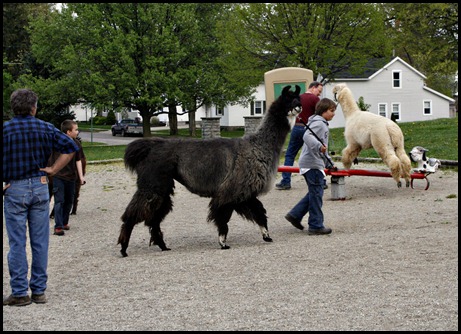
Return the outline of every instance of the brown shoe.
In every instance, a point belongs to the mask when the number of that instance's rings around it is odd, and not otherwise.
[[[9,296],[9,297],[3,300],[3,305],[14,306],[24,306],[29,305],[32,303],[31,299],[28,295],[20,297],[16,297],[12,295]]]
[[[55,228],[54,231],[54,235],[63,236],[65,233],[63,229],[64,228]]]
[[[63,226],[63,230],[70,230],[70,227],[68,223],[67,225],[65,225]]]
[[[32,302],[39,304],[43,304],[47,302],[47,299],[44,293],[42,294],[32,294],[31,298]]]

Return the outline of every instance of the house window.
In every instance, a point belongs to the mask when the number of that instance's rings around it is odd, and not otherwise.
[[[387,104],[385,103],[381,103],[379,104],[378,105],[378,113],[380,116],[387,117]]]
[[[432,115],[432,101],[431,101],[428,100],[423,102],[424,106],[424,115]]]
[[[401,88],[401,71],[393,71],[392,74],[392,87],[395,88]]]
[[[225,108],[221,107],[216,106],[216,108],[215,112],[216,116],[223,116],[224,114],[224,109]]]
[[[391,119],[395,121],[400,121],[400,103],[394,103],[393,102],[392,107]]]
[[[266,101],[255,101],[251,102],[251,115],[263,115],[265,112]]]

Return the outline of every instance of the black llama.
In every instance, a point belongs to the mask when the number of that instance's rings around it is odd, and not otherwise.
[[[121,218],[122,224],[118,242],[121,246],[121,255],[126,258],[130,238],[134,225],[144,221],[151,233],[150,244],[157,244],[163,251],[170,250],[164,242],[160,224],[173,207],[172,197],[174,194],[175,180],[185,186],[189,191],[202,197],[211,198],[207,220],[214,223],[217,227],[221,249],[228,249],[226,242],[228,231],[228,223],[234,210],[242,217],[259,225],[264,241],[273,242],[268,232],[266,210],[258,197],[272,189],[279,162],[281,151],[290,128],[288,116],[299,114],[301,107],[299,95],[301,89],[297,84],[295,92],[290,90],[291,86],[284,87],[282,93],[266,113],[256,133],[246,135],[240,138],[179,139],[175,138],[146,138],[135,140],[127,146],[124,157],[125,166],[129,171],[137,173],[137,189]]]

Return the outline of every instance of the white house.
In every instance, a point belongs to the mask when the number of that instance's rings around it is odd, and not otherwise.
[[[332,89],[336,83],[346,83],[352,91],[356,100],[363,96],[364,103],[370,105],[368,111],[389,118],[393,117],[399,122],[422,121],[453,117],[450,112],[450,103],[454,104],[455,100],[430,88],[425,85],[426,76],[421,73],[397,56],[382,68],[366,77],[351,77],[337,78],[332,82],[325,85],[321,98],[326,97],[333,99]],[[220,117],[220,127],[243,127],[245,123],[245,116],[256,116],[264,114],[266,107],[265,84],[261,83],[254,94],[254,102],[247,106],[239,105],[228,105],[221,109],[214,106],[199,108],[196,113],[196,121],[200,122],[203,117]],[[91,117],[91,111],[87,108],[80,106],[75,106],[70,109],[75,112],[77,120],[84,121]],[[344,127],[345,121],[340,105],[338,105],[335,117],[330,122],[330,128]],[[178,122],[188,121],[188,114],[178,115]],[[168,114],[159,114],[159,120],[168,122]],[[138,115],[136,111],[131,111],[130,117]],[[178,113],[182,112],[182,108],[178,106]],[[120,119],[122,115],[117,115]]]
[[[360,97],[363,97],[365,103],[371,106],[368,111],[389,118],[393,117],[399,122],[407,122],[431,120],[450,117],[450,103],[454,103],[455,100],[436,91],[426,86],[425,83],[426,76],[421,73],[397,56],[385,66],[369,76],[362,78],[337,78],[335,81],[324,86],[322,97],[327,97],[333,99],[332,88],[338,83],[346,83],[351,90],[357,102]],[[344,127],[345,120],[339,103],[337,109],[334,119],[329,122],[331,128],[340,127]]]

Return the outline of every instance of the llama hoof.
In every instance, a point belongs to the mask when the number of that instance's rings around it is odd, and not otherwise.
[[[397,182],[398,189],[399,188],[403,187],[402,186],[402,184],[400,180],[399,182]]]
[[[170,248],[166,247],[165,247],[161,249],[163,250],[161,251],[167,251],[172,250]]]
[[[409,188],[410,186],[410,181],[407,181],[406,183],[406,187]]]
[[[222,249],[230,249],[230,246],[226,245],[222,245],[221,248]]]
[[[263,237],[263,240],[267,242],[273,242],[273,239],[270,237]]]
[[[125,252],[127,251],[122,250],[120,251],[122,256],[122,257],[126,257],[129,255]]]

